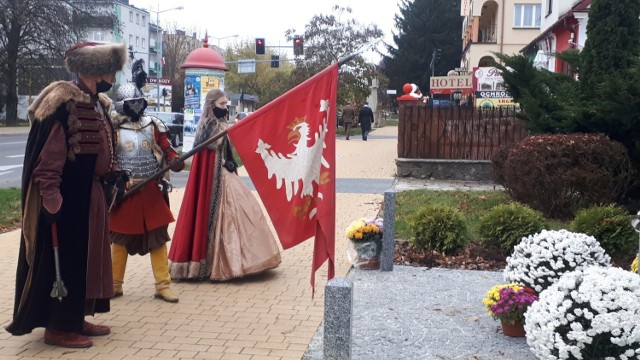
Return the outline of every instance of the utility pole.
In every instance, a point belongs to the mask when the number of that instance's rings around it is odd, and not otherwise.
[[[437,49],[434,49],[430,66],[432,72],[431,76],[433,77],[435,74],[435,65],[438,59],[439,60],[441,56],[441,49],[439,48],[435,48]]]

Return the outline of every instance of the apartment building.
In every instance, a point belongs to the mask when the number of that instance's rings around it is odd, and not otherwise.
[[[155,45],[156,39],[150,40],[150,22],[150,13],[146,10],[137,8],[129,4],[129,0],[107,0],[103,1],[96,1],[95,5],[99,7],[101,11],[107,12],[115,16],[117,24],[96,21],[96,26],[87,29],[86,40],[90,41],[126,43],[135,59],[143,59],[145,63],[145,71],[149,74],[151,69],[157,61],[156,57],[156,53],[151,50]],[[131,74],[125,67],[125,71],[118,73],[117,78],[117,85],[130,80]]]
[[[570,49],[583,49],[587,36],[586,31],[591,0],[544,0],[542,4],[543,18],[541,23],[540,34],[522,49],[523,53],[532,57],[535,66],[554,72],[570,73],[569,67],[553,54],[560,53]]]
[[[514,54],[519,52],[540,34],[543,19],[542,8],[542,0],[462,0],[461,13],[463,17],[462,40],[463,50],[461,60],[461,66],[469,74],[475,67],[489,67],[496,63],[497,59],[492,52]]]

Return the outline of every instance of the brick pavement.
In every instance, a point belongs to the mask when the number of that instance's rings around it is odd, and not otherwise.
[[[94,322],[112,326],[112,335],[94,338],[94,346],[88,349],[66,349],[49,346],[42,342],[43,329],[36,329],[32,334],[16,337],[0,331],[0,360],[54,359],[190,359],[267,360],[300,360],[323,318],[323,296],[327,270],[325,264],[316,274],[316,295],[313,299],[309,282],[313,242],[308,241],[282,253],[283,263],[276,269],[254,277],[225,282],[176,282],[173,287],[180,297],[180,303],[170,304],[153,298],[153,278],[148,257],[134,256],[129,258],[124,287],[124,296],[113,301],[111,313],[96,316]],[[391,178],[395,177],[396,127],[385,127],[375,131],[366,143],[356,138],[347,141],[340,137],[337,142],[336,174],[342,178]],[[350,267],[345,256],[348,244],[342,232],[355,217],[377,215],[384,197],[380,194],[357,194],[339,193],[336,200],[336,276],[345,277]],[[0,235],[0,247],[3,255],[0,259],[0,283],[4,289],[0,294],[0,325],[6,326],[12,315],[16,261],[19,242],[19,230]],[[183,193],[180,188],[171,194],[172,211],[177,216]]]

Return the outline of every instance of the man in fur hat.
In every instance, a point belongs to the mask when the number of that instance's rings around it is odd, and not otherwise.
[[[6,328],[13,336],[31,333],[34,328],[45,327],[44,343],[63,347],[80,348],[93,346],[90,337],[110,334],[110,327],[88,323],[84,316],[109,311],[113,288],[109,239],[107,198],[103,189],[103,182],[127,181],[116,165],[114,154],[114,133],[108,114],[111,102],[105,94],[115,81],[116,72],[121,70],[127,61],[127,52],[124,44],[81,43],[67,50],[64,60],[67,71],[78,75],[74,81],[56,81],[47,86],[29,108],[31,128],[27,141],[22,180],[22,204],[23,222],[16,278],[16,287],[13,320]]]
[[[155,297],[175,304],[179,299],[170,288],[171,279],[169,272],[166,243],[171,239],[168,233],[168,224],[174,221],[169,205],[168,196],[163,196],[162,186],[165,191],[171,185],[163,178],[148,183],[138,192],[127,198],[111,211],[110,220],[114,297],[122,296],[125,271],[128,255],[144,255],[149,253],[155,281]],[[143,69],[143,60],[137,60],[132,67],[133,83],[125,83],[118,89],[112,119],[117,134],[116,157],[119,165],[123,168],[131,171],[131,178],[127,186],[132,187],[156,173],[168,163],[175,172],[184,170],[184,163],[178,160],[179,155],[171,146],[167,135],[168,129],[162,121],[154,117],[143,115],[147,103],[140,88],[146,83],[146,74]]]

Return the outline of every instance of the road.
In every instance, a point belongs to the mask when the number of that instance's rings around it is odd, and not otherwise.
[[[24,152],[27,136],[26,134],[0,134],[0,188],[9,188],[14,187],[19,188],[21,184],[22,167],[24,158]],[[336,193],[374,193],[381,194],[392,186],[394,178],[377,179],[337,178],[336,181]],[[188,170],[183,172],[171,174],[171,182],[175,188],[184,188],[188,178]],[[242,176],[243,181],[251,190],[255,189],[249,177]]]
[[[22,170],[24,158],[24,151],[27,138],[27,134],[0,134],[0,188],[20,187]]]

